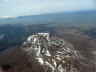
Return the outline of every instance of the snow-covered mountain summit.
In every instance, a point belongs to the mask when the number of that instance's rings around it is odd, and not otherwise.
[[[74,67],[72,63],[72,60],[75,55],[75,53],[71,45],[70,44],[68,45],[64,40],[60,39],[51,39],[49,33],[36,33],[38,34],[34,34],[28,37],[26,42],[24,42],[24,48],[23,48],[26,54],[30,57],[33,62],[35,62],[41,66],[44,70],[44,72],[77,72],[77,69],[76,68],[72,68]]]
[[[75,53],[74,49],[71,44],[66,43],[64,40],[60,39],[55,39],[57,38],[51,39],[51,38],[49,34],[50,33],[38,33],[34,34],[28,37],[26,42],[24,42],[23,47],[23,48],[25,52],[30,58],[30,61],[31,59],[32,63],[35,63],[39,65],[43,68],[42,72],[77,72],[77,71],[76,67],[75,69],[72,63],[73,61],[73,59],[76,53]]]

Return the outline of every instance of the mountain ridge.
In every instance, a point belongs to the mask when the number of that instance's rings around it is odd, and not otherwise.
[[[83,24],[84,23],[88,24],[86,23],[92,24],[90,23],[95,23],[96,21],[95,17],[96,19],[96,10],[91,10],[93,11],[84,11],[70,12],[66,12],[52,13],[47,14],[35,15],[25,16],[21,16],[14,18],[10,18],[0,19],[0,24],[39,24],[54,23],[64,23],[62,24],[67,23],[75,23],[73,24],[78,23],[80,24],[81,22]]]

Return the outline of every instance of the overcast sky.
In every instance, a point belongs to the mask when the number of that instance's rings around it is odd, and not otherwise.
[[[96,0],[0,0],[0,17],[16,16],[29,15],[41,14],[46,13],[62,12],[71,11],[76,11],[80,10],[78,11],[85,10],[90,10],[95,9],[95,3],[94,1]]]

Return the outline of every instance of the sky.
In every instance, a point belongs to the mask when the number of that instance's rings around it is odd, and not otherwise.
[[[92,10],[96,9],[95,4],[96,3],[95,0],[0,0],[0,17],[14,17],[28,15],[33,15],[42,14],[49,13],[62,12],[66,12],[77,11],[88,10]]]

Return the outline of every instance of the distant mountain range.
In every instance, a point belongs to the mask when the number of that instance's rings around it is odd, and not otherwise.
[[[39,15],[35,15],[25,16],[21,16],[14,18],[1,18],[0,20],[0,24],[95,24],[96,22],[96,11],[79,11],[77,12],[67,12],[63,13],[65,12],[55,13],[45,14]]]

